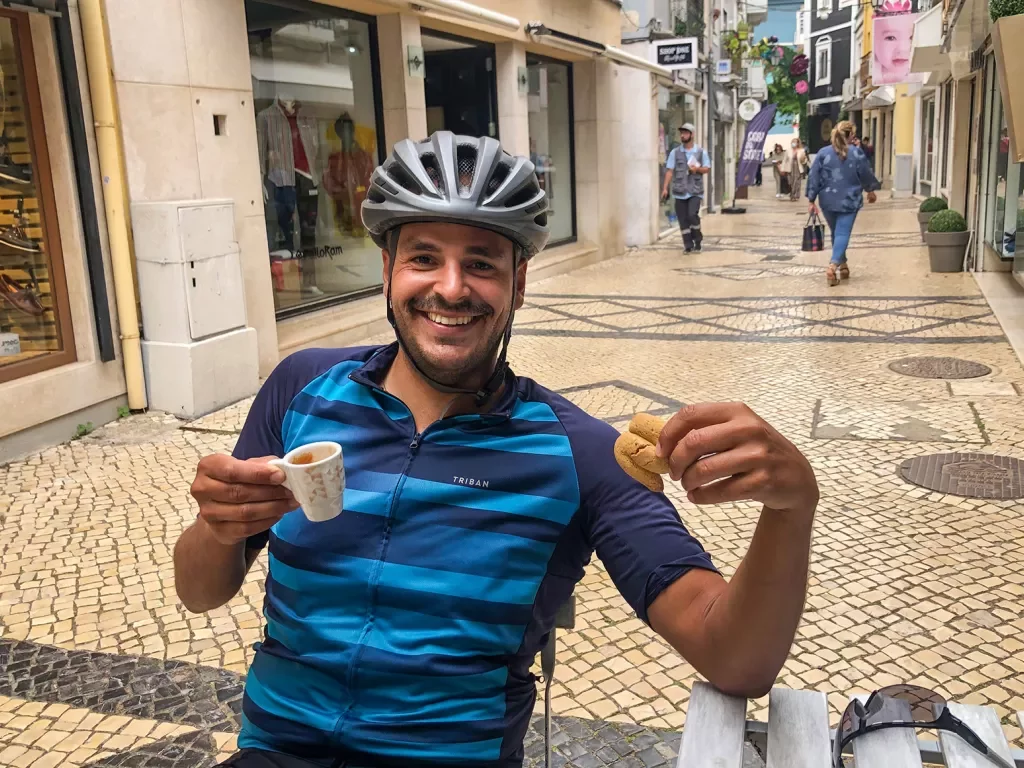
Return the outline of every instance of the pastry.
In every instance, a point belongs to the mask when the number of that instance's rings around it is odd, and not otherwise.
[[[616,461],[625,472],[650,490],[657,492],[664,492],[664,482],[661,476],[669,471],[668,460],[656,456],[656,445],[665,422],[659,418],[646,414],[637,414],[631,421],[627,432],[621,434],[614,444],[614,450]]]

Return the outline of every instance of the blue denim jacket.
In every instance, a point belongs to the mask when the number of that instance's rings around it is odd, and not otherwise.
[[[863,204],[862,192],[880,190],[881,185],[872,171],[865,154],[859,147],[850,146],[845,161],[839,156],[830,144],[817,153],[808,177],[807,190],[807,198],[812,203],[818,200],[821,209],[839,213],[851,213],[860,209]]]

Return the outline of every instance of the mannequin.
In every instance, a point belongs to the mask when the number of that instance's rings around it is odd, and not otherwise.
[[[329,158],[324,180],[324,186],[334,203],[337,223],[340,229],[354,236],[361,237],[365,236],[360,217],[360,210],[375,164],[371,155],[359,145],[355,138],[355,123],[347,113],[343,113],[336,121],[334,127],[342,146],[341,150],[333,153]]]
[[[318,187],[322,179],[319,164],[320,140],[315,118],[304,113],[302,106],[289,94],[282,92],[273,103],[257,115],[257,128],[260,162],[264,182],[265,202],[273,204],[279,233],[267,233],[272,252],[284,258],[302,257],[315,252]],[[302,264],[302,287],[304,292],[316,295],[323,293],[316,285],[315,258],[304,258]],[[296,217],[298,221],[298,233],[295,225]]]

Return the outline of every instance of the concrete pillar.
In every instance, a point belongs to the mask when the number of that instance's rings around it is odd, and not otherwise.
[[[658,137],[659,133],[657,102],[652,96],[652,75],[644,70],[623,68],[619,72],[623,111],[630,116],[629,128],[621,131],[623,197],[626,208],[623,228],[625,244],[632,246],[648,245],[657,238],[661,179],[657,179],[659,168]]]
[[[621,138],[621,96],[618,86],[618,67],[606,58],[573,63],[574,82],[576,178],[577,182],[577,227],[579,239],[599,245],[603,259],[621,253],[624,248],[623,232]]]
[[[528,96],[525,91],[520,91],[519,78],[520,68],[526,68],[526,47],[520,42],[505,42],[496,44],[496,73],[500,140],[503,147],[508,153],[529,156],[530,152],[529,134]]]
[[[407,60],[408,46],[420,47],[422,43],[418,17],[407,14],[392,14],[378,17],[378,34],[384,121],[385,146],[388,151],[399,141],[408,137],[418,141],[427,137],[427,129],[424,78],[410,75]]]

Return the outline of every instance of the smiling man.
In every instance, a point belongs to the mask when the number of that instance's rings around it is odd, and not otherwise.
[[[648,490],[619,470],[612,451],[617,432],[531,380],[513,374],[505,361],[515,311],[523,305],[528,262],[547,243],[547,203],[529,159],[503,153],[497,141],[439,133],[423,142],[402,141],[374,175],[362,213],[367,229],[381,246],[387,311],[398,341],[386,347],[306,350],[283,360],[257,396],[232,457],[212,455],[201,460],[192,489],[201,513],[175,547],[176,589],[188,609],[207,612],[235,596],[258,552],[269,543],[265,640],[258,645],[246,685],[239,750],[227,763],[242,768],[301,768],[305,766],[522,766],[524,738],[537,694],[531,663],[595,551],[630,607],[714,685],[738,695],[761,695],[772,685],[791,645],[804,600],[811,526],[819,494],[813,472],[799,451],[746,407],[737,404],[688,406],[665,426],[658,449],[696,505],[755,498],[765,507],[748,553],[727,584],[666,497]],[[342,513],[328,522],[312,523],[301,513],[267,458],[319,439],[342,444],[347,478]]]

